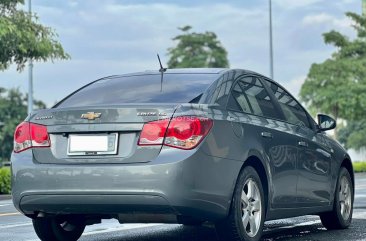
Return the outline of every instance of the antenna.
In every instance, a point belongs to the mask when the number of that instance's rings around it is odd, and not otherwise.
[[[167,68],[163,68],[160,58],[159,54],[157,54],[158,59],[160,66],[159,72],[161,73],[161,88],[160,92],[162,92],[163,80],[163,75],[165,71],[166,73]]]

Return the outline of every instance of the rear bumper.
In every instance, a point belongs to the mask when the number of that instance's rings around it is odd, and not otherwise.
[[[157,158],[148,163],[122,164],[90,164],[74,165],[40,164],[34,162],[31,149],[12,156],[12,194],[15,207],[24,214],[31,215],[40,212],[52,214],[116,214],[137,213],[168,214],[190,216],[204,220],[214,221],[223,218],[228,214],[233,190],[242,162],[208,156],[199,151],[185,151],[164,147]]]
[[[20,203],[21,210],[25,213],[31,213],[36,210],[40,212],[47,213],[67,214],[71,213],[76,214],[93,214],[97,213],[106,214],[110,214],[136,212],[150,213],[173,214],[177,212],[171,208],[169,203],[164,197],[149,195],[82,195],[76,194],[72,195],[62,194],[51,195],[47,194],[34,194],[32,195],[27,195],[22,197]]]

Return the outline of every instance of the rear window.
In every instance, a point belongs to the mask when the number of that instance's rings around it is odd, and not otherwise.
[[[187,103],[205,91],[218,76],[217,74],[168,74],[164,74],[163,84],[161,86],[161,76],[156,74],[152,75],[126,76],[103,79],[86,86],[57,104],[56,107],[69,107],[86,106],[103,105],[125,103]]]

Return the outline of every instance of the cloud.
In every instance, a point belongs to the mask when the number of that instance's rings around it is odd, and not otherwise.
[[[195,32],[214,31],[227,50],[231,67],[249,69],[267,75],[269,71],[268,56],[268,1],[221,1],[215,0],[195,2],[191,0],[181,1],[168,1],[162,0],[157,3],[152,1],[119,1],[115,0],[61,1],[37,0],[32,8],[37,12],[41,22],[55,29],[66,51],[71,54],[72,59],[67,61],[55,61],[55,63],[35,63],[34,74],[35,97],[45,101],[51,105],[79,87],[95,79],[108,75],[155,69],[158,67],[156,53],[160,53],[163,63],[168,62],[167,49],[176,45],[171,39],[179,33],[178,26],[192,25]],[[331,51],[330,47],[324,45],[321,37],[322,33],[338,26],[347,26],[343,22],[343,12],[339,12],[336,3],[322,0],[273,0],[274,10],[275,79],[283,83],[286,88],[292,85],[292,81],[300,76],[306,75],[311,63],[322,61],[330,55]],[[0,86],[9,88],[19,86],[26,92],[27,86],[27,71],[20,74],[13,68],[0,74]],[[292,93],[298,93],[294,85]],[[354,4],[355,8],[360,4]],[[314,11],[315,5],[318,10]],[[341,11],[351,10],[348,8]]]
[[[165,55],[167,48],[176,45],[170,40],[179,33],[177,27],[189,24],[193,26],[193,32],[214,31],[228,50],[230,61],[233,66],[243,67],[243,63],[247,63],[246,68],[260,69],[257,65],[261,55],[266,54],[265,49],[268,45],[267,36],[267,27],[266,14],[259,8],[241,9],[228,4],[211,4],[207,6],[181,6],[174,4],[122,4],[117,2],[110,1],[96,9],[85,8],[72,9],[68,12],[64,12],[66,21],[48,19],[52,22],[59,22],[53,26],[58,31],[66,49],[70,49],[73,59],[85,58],[96,61],[111,60],[122,63],[139,59],[150,60],[150,66],[156,66],[156,51],[161,54],[164,62],[168,61]],[[123,68],[122,71],[130,71],[146,69],[142,64],[138,64],[132,69]],[[263,54],[260,53],[259,49],[263,49]],[[69,24],[73,22],[78,24]]]
[[[357,2],[359,3],[361,1],[357,0],[342,0],[341,3],[344,4],[349,4]]]
[[[284,85],[287,90],[295,97],[297,98],[299,97],[299,93],[302,85],[305,81],[306,77],[306,75],[301,75],[303,76],[298,76],[292,79],[286,83]]]
[[[274,0],[273,3],[278,5],[283,8],[287,9],[302,8],[306,7],[323,2],[325,0]]]
[[[329,14],[325,13],[322,13],[318,14],[314,14],[308,15],[303,18],[302,22],[305,26],[324,25],[330,26],[339,29],[349,28],[351,26],[352,22],[349,18],[345,17],[341,18],[338,18]]]

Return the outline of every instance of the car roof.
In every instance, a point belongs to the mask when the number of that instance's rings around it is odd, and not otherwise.
[[[166,74],[222,74],[226,72],[238,70],[242,71],[249,74],[254,74],[266,77],[261,74],[257,73],[253,71],[242,69],[219,68],[171,68],[173,69],[168,69],[163,73]],[[114,75],[105,77],[102,79],[110,78],[127,77],[132,76],[149,75],[160,74],[162,73],[158,70],[145,70],[147,71],[135,72],[124,74]]]
[[[166,74],[219,74],[228,70],[230,70],[226,68],[174,68],[170,69],[165,69],[167,70],[163,73]],[[132,73],[120,75],[121,76],[130,76],[139,75],[154,74],[158,74],[162,73],[158,70],[147,70],[145,71]]]

